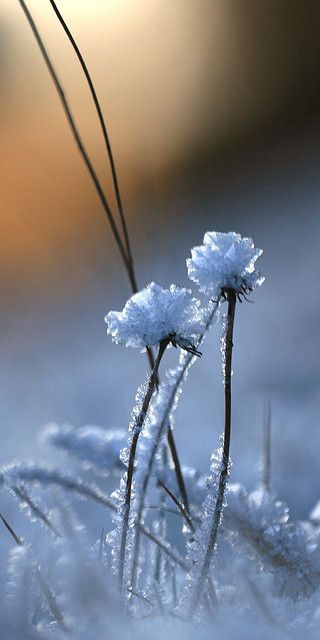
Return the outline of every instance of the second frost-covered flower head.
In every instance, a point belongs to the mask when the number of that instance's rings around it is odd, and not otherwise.
[[[112,336],[115,342],[139,348],[151,347],[166,339],[175,345],[199,355],[194,346],[203,329],[203,312],[200,307],[200,302],[191,296],[189,291],[172,284],[167,290],[152,282],[129,299],[121,312],[113,311],[109,312],[105,319],[108,326],[108,331]]]
[[[255,247],[251,238],[242,238],[240,234],[234,232],[224,233],[212,231],[204,235],[203,245],[194,247],[191,252],[191,258],[187,260],[188,274],[191,279],[199,285],[201,291],[211,297],[218,298],[229,289],[233,289],[239,295],[249,293],[262,284],[264,279],[255,268],[255,263],[258,257],[262,254],[262,250]]]

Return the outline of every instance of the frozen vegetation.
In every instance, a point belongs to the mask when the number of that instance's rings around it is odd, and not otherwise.
[[[316,505],[307,521],[292,521],[287,505],[272,490],[270,467],[270,423],[266,421],[262,481],[252,492],[233,482],[230,444],[232,437],[232,355],[237,346],[236,317],[242,304],[265,280],[255,266],[262,253],[251,240],[236,233],[206,232],[202,245],[194,247],[186,265],[192,286],[198,285],[197,298],[188,290],[172,284],[166,289],[153,282],[140,290],[137,285],[129,237],[107,131],[88,70],[55,5],[51,2],[85,73],[101,125],[111,169],[120,222],[118,226],[75,123],[65,94],[26,2],[19,0],[58,93],[78,148],[91,177],[110,226],[133,293],[121,311],[109,311],[106,316],[107,332],[120,346],[139,348],[146,356],[146,379],[139,382],[130,422],[119,431],[92,426],[75,428],[68,424],[43,426],[41,444],[61,450],[61,463],[55,467],[43,465],[35,449],[33,462],[14,461],[0,469],[2,504],[0,525],[11,546],[7,558],[1,550],[7,576],[1,583],[1,640],[89,640],[151,638],[217,639],[318,638],[320,614],[320,508]],[[182,464],[173,433],[187,428],[176,419],[176,410],[183,393],[192,394],[192,366],[196,366],[209,340],[220,341],[223,373],[221,388],[225,412],[221,438],[211,455],[211,465],[206,474]],[[200,426],[195,419],[188,427],[188,448],[192,453],[193,439],[200,439]],[[173,346],[176,362],[169,361],[167,350]],[[120,394],[126,394],[126,382],[124,378]],[[211,380],[209,375],[206,384],[209,397]],[[249,343],[252,330],[247,326]]]
[[[2,468],[0,478],[2,491],[8,491],[35,528],[41,527],[39,535],[25,535],[23,521],[17,518],[19,529],[2,514],[2,525],[13,544],[7,560],[7,582],[2,589],[2,625],[5,639],[70,637],[76,640],[110,637],[194,637],[195,632],[201,638],[272,637],[316,637],[320,612],[320,529],[317,506],[308,521],[292,522],[287,506],[270,489],[270,469],[264,469],[263,483],[252,492],[230,481],[231,397],[232,353],[236,305],[263,283],[263,277],[255,270],[255,262],[262,252],[254,247],[252,240],[233,233],[205,233],[203,245],[192,250],[192,258],[187,261],[189,276],[210,299],[201,303],[186,290],[171,285],[167,290],[153,283],[129,298],[122,312],[109,312],[107,316],[108,331],[116,342],[148,350],[150,372],[145,383],[139,385],[128,431],[110,431],[94,426],[76,429],[69,425],[52,424],[44,427],[41,438],[47,445],[64,451],[60,468],[50,468],[37,463],[15,463]],[[204,338],[217,340],[220,336],[224,373],[221,391],[225,396],[225,423],[220,447],[212,453],[212,464],[207,476],[181,465],[167,435],[173,430],[175,410],[184,388],[192,387],[192,380],[186,381],[190,366],[196,364],[206,344]],[[166,367],[166,348],[172,344],[180,351],[176,368]],[[100,522],[104,522],[98,539],[93,536],[95,518]],[[68,470],[69,455],[75,461]],[[266,450],[265,466],[269,459]]]

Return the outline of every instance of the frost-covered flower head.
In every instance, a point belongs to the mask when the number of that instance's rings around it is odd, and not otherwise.
[[[112,335],[113,341],[129,346],[144,349],[158,344],[163,340],[167,339],[175,346],[179,345],[183,349],[200,356],[194,346],[203,329],[203,313],[199,301],[190,295],[190,291],[172,284],[167,290],[152,282],[129,299],[121,312],[113,311],[109,312],[105,319],[108,326],[108,333]]]
[[[255,247],[251,238],[242,238],[240,234],[234,232],[224,233],[212,231],[204,235],[204,244],[193,248],[191,252],[191,258],[187,260],[188,274],[190,279],[197,283],[202,291],[207,295],[214,298],[225,295],[227,289],[232,289],[236,292],[238,297],[249,293],[262,284],[264,279],[255,268],[255,263],[258,257],[262,254],[262,250]]]

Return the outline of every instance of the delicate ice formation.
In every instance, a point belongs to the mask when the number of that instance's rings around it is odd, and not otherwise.
[[[228,289],[234,289],[239,295],[249,293],[262,284],[264,279],[255,268],[255,262],[262,253],[261,249],[255,248],[251,238],[242,238],[240,234],[233,232],[226,233],[216,232],[207,232],[204,236],[204,244],[193,248],[191,252],[191,258],[187,259],[188,274],[190,279],[199,285],[200,290],[210,297],[217,298]]]
[[[204,325],[203,312],[200,307],[200,302],[191,296],[189,290],[172,285],[167,290],[152,282],[129,299],[121,312],[112,311],[108,313],[105,319],[108,326],[108,333],[112,335],[114,341],[131,347],[142,348],[155,345],[165,338],[169,338],[174,346],[178,345],[184,349],[189,350],[201,335]]]
[[[100,427],[90,425],[83,427],[75,428],[68,424],[58,425],[54,423],[46,426],[43,435],[45,441],[54,446],[65,450],[72,455],[82,460],[86,463],[106,473],[118,468],[122,468],[120,457],[120,450],[124,446],[126,439],[126,432],[119,430],[107,430]]]

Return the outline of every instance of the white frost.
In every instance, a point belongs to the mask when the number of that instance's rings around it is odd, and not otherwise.
[[[155,345],[165,338],[172,337],[174,342],[183,348],[191,346],[201,334],[204,327],[203,313],[200,307],[200,302],[191,296],[190,291],[172,284],[167,290],[152,282],[129,299],[121,312],[110,311],[105,318],[108,328],[108,333],[112,335],[114,341],[129,346],[143,349],[147,346]]]
[[[258,257],[262,254],[262,250],[255,247],[251,238],[242,238],[240,234],[234,232],[224,233],[211,231],[204,235],[204,244],[193,248],[191,252],[191,258],[187,260],[188,274],[190,279],[199,285],[201,291],[210,297],[217,298],[228,288],[234,289],[238,293],[248,293],[263,283],[264,279],[255,268],[255,263]]]
[[[109,472],[116,468],[121,468],[120,455],[120,451],[124,445],[126,440],[126,432],[121,430],[107,430],[100,427],[90,425],[80,428],[76,428],[67,424],[59,425],[54,423],[46,426],[43,433],[45,441],[54,446],[65,450],[72,455],[80,459],[104,472]]]

